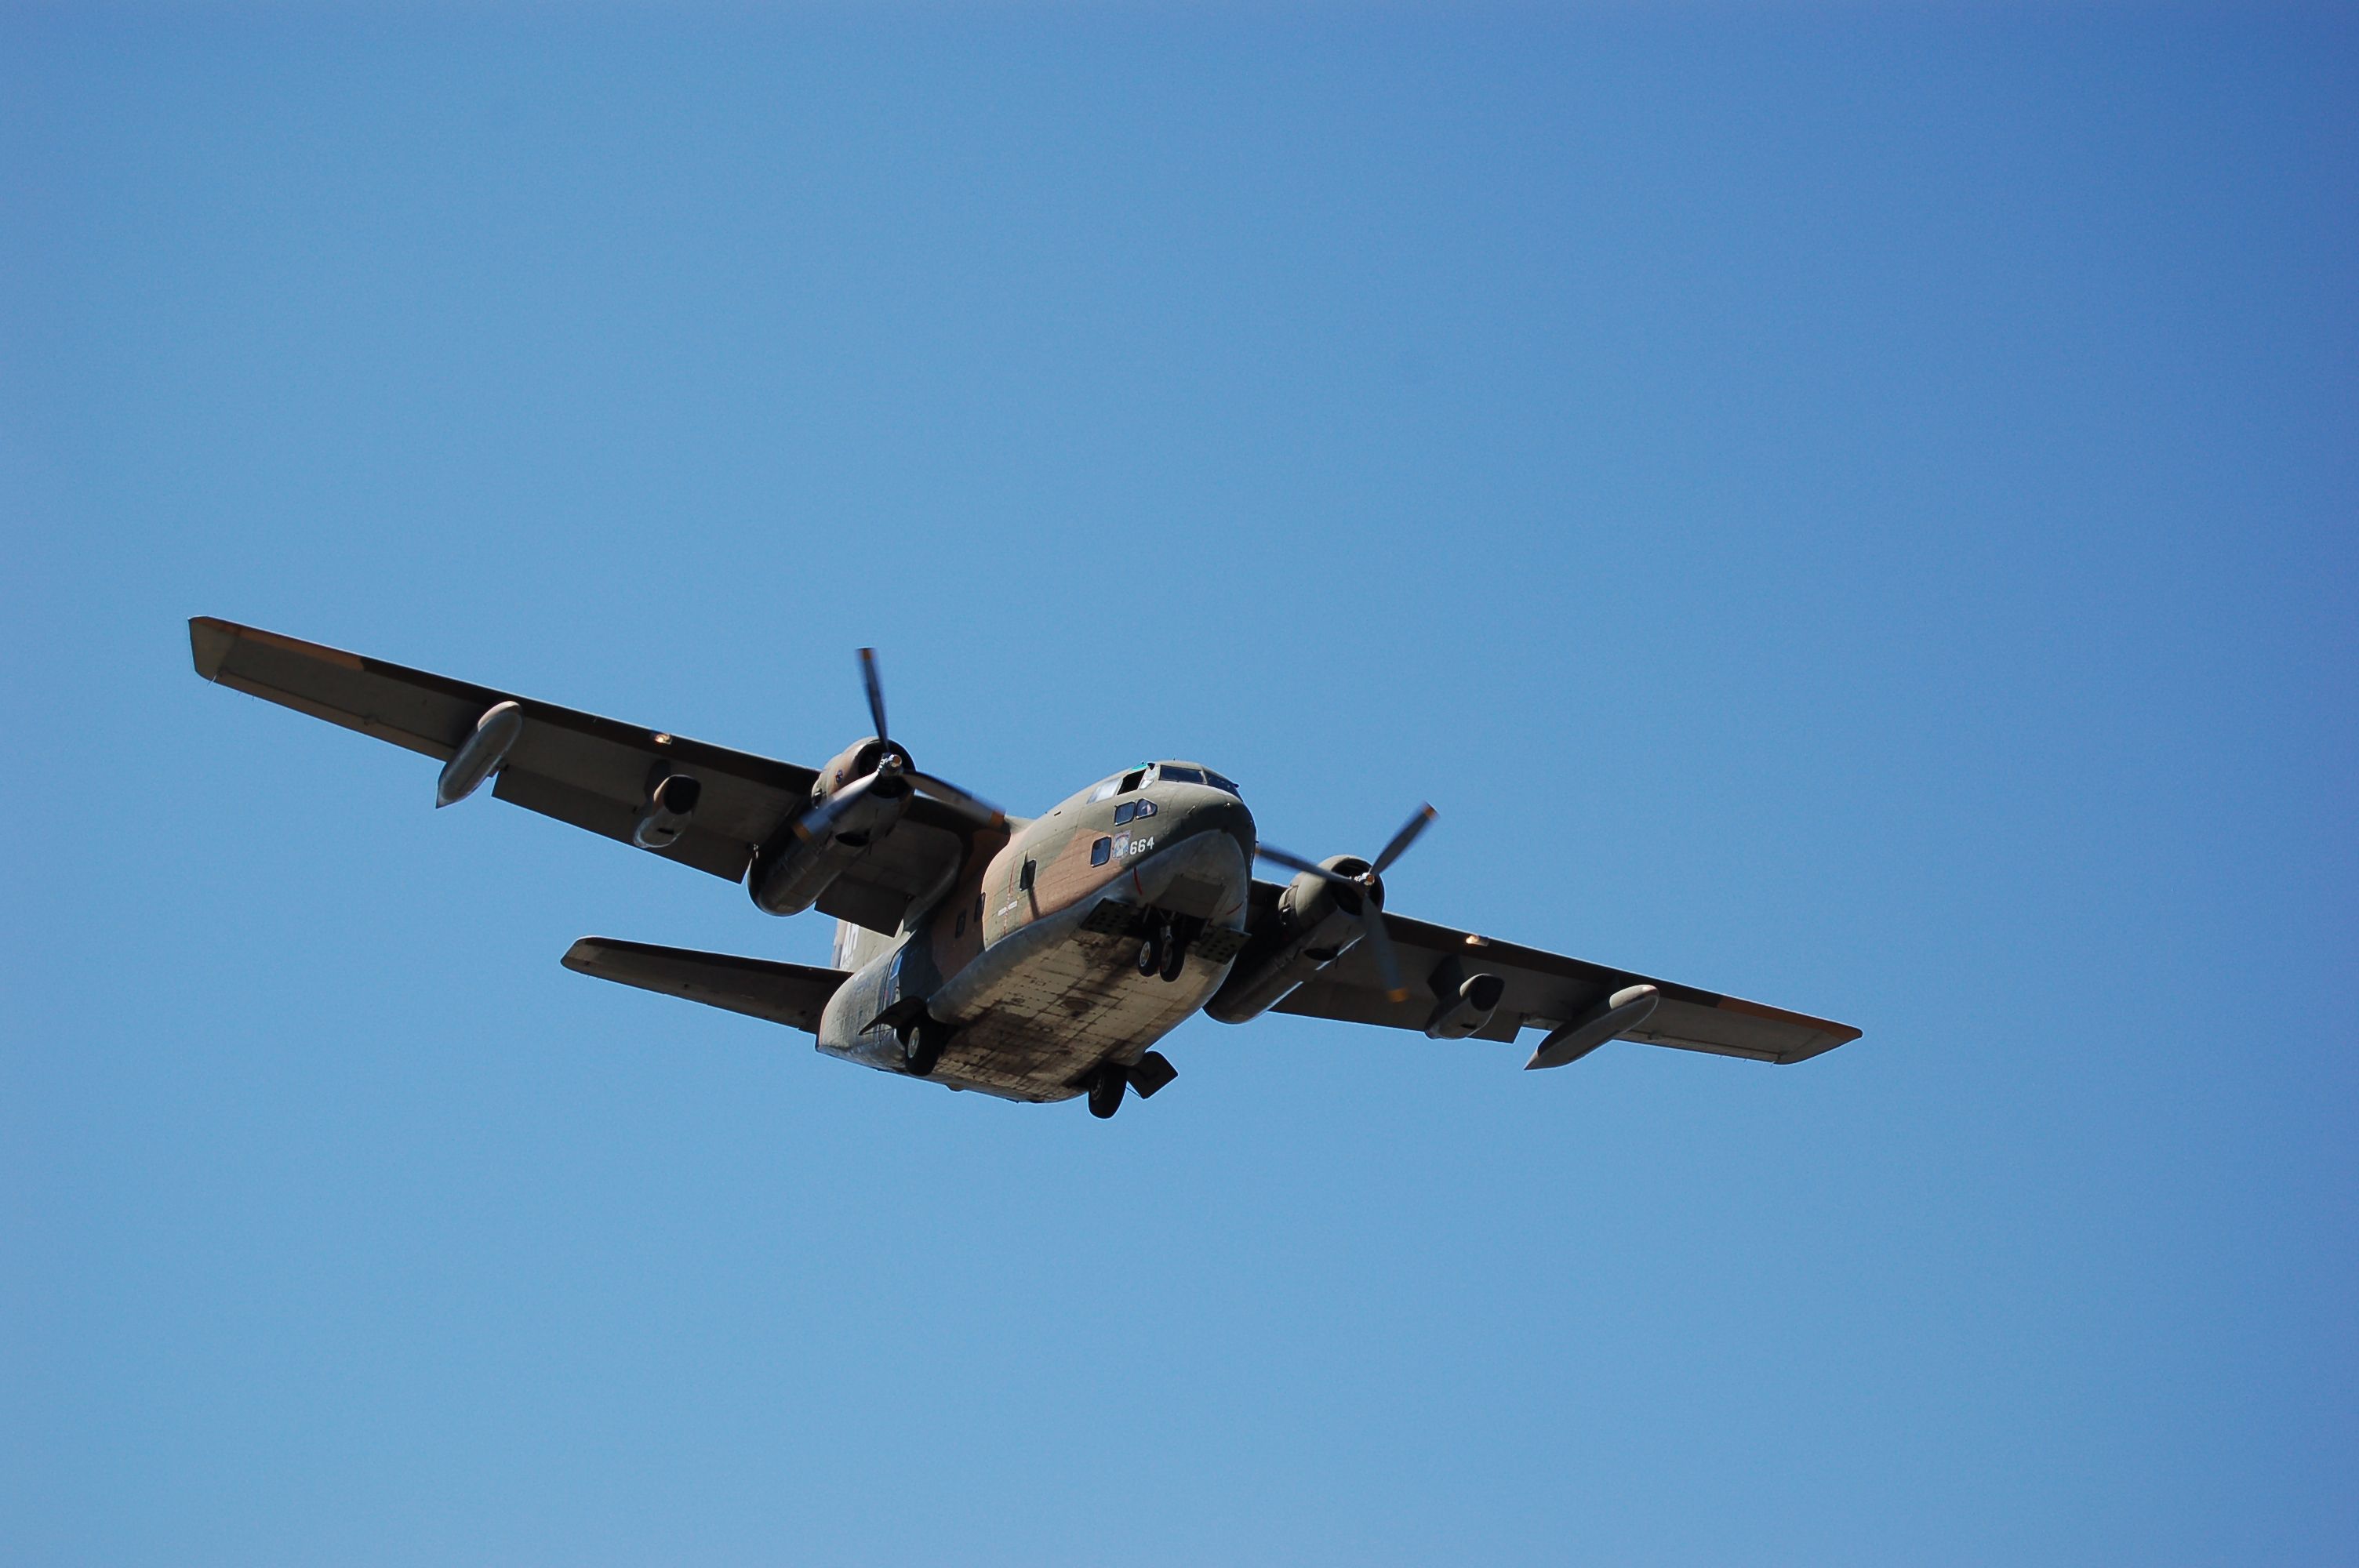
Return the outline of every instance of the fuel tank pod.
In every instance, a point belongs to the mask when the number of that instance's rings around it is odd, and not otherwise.
[[[438,779],[435,803],[438,809],[465,799],[503,765],[524,728],[524,716],[519,703],[508,699],[493,706],[481,716],[475,727],[444,765]]]
[[[1526,1065],[1526,1071],[1556,1067],[1579,1060],[1625,1030],[1637,1027],[1652,1015],[1660,1000],[1659,990],[1653,985],[1639,984],[1619,989],[1547,1036]]]

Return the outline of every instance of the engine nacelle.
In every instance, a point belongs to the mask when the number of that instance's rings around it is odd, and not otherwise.
[[[854,743],[823,765],[814,781],[811,793],[813,806],[818,806],[878,772],[889,757],[897,771],[907,772],[915,766],[908,753],[897,742],[872,737]]]
[[[872,739],[847,749],[821,770],[812,788],[812,806],[756,852],[748,870],[747,887],[754,903],[767,913],[787,916],[809,909],[855,859],[898,823],[915,789],[906,773],[908,755],[895,744]]]
[[[1223,1022],[1241,1023],[1257,1016],[1336,959],[1361,937],[1359,894],[1340,889],[1325,879],[1307,871],[1297,875],[1281,895],[1269,935],[1255,940],[1204,1010],[1210,1016]],[[1349,877],[1367,871],[1366,860],[1337,856],[1321,863]],[[1383,902],[1381,883],[1374,892],[1379,908]]]

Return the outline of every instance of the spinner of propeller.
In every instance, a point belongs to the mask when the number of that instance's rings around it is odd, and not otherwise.
[[[1258,858],[1324,879],[1338,889],[1354,895],[1364,938],[1391,1000],[1402,1001],[1409,996],[1382,915],[1382,873],[1398,860],[1437,816],[1434,808],[1429,804],[1419,806],[1362,873],[1354,874],[1314,861],[1265,843],[1256,848]]]

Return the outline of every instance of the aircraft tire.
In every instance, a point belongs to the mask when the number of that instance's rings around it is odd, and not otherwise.
[[[1088,1092],[1088,1105],[1092,1115],[1101,1119],[1113,1118],[1120,1108],[1127,1085],[1126,1076],[1122,1069],[1110,1063],[1101,1068],[1091,1083]]]
[[[905,1065],[909,1075],[922,1077],[930,1076],[938,1065],[948,1039],[949,1028],[929,1018],[923,1018],[917,1022],[904,1045]]]
[[[1165,925],[1163,944],[1165,950],[1160,967],[1160,979],[1166,982],[1176,982],[1183,972],[1189,942],[1170,925]]]
[[[1167,921],[1151,920],[1137,957],[1137,971],[1143,976],[1155,976],[1164,966],[1166,950],[1169,945],[1169,927]]]

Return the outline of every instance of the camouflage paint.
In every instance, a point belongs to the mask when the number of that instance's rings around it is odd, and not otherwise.
[[[1203,1004],[1227,976],[1234,955],[1213,960],[1191,950],[1175,982],[1137,971],[1141,937],[1083,928],[1079,923],[1105,900],[1195,916],[1214,926],[1242,931],[1247,913],[1255,829],[1250,813],[1237,796],[1209,785],[1157,781],[1107,794],[1128,776],[1122,773],[1066,799],[1037,820],[1011,823],[1003,844],[979,834],[952,884],[888,936],[840,924],[835,966],[854,971],[826,1010],[817,1048],[825,1053],[895,1073],[906,1070],[898,1034],[872,1022],[898,1001],[959,993],[961,986],[987,974],[994,978],[981,1011],[959,1021],[931,1078],[949,1087],[1034,1102],[1072,1098],[1109,1058],[1128,1065]],[[1013,967],[977,964],[986,952],[1043,920],[1059,928]],[[1100,841],[1107,841],[1103,861],[1093,860]]]

